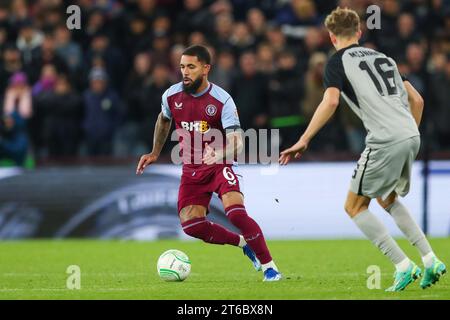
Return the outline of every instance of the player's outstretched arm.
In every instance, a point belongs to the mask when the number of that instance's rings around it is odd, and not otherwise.
[[[419,126],[421,121],[424,105],[424,101],[420,94],[419,93],[412,85],[409,81],[403,81],[404,85],[408,94],[408,100],[410,105],[411,111],[412,114],[416,122],[417,126]]]
[[[291,160],[292,156],[299,158],[304,151],[306,151],[308,144],[321,128],[325,125],[335,112],[339,103],[340,89],[333,87],[329,87],[325,92],[322,100],[315,112],[307,128],[304,133],[300,138],[298,142],[291,147],[281,152],[279,162],[281,165],[285,165]]]
[[[136,174],[142,174],[145,168],[152,163],[157,161],[158,158],[167,139],[171,126],[171,119],[166,119],[161,111],[158,117],[155,127],[154,135],[153,148],[151,153],[143,155],[140,159],[136,170]]]

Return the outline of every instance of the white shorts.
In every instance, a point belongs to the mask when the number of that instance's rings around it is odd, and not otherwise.
[[[384,148],[375,149],[368,147],[363,151],[355,169],[350,185],[350,189],[353,193],[371,198],[381,197],[384,201],[394,190],[399,195],[403,197],[409,192],[412,165],[419,151],[420,145],[420,136],[415,136]]]

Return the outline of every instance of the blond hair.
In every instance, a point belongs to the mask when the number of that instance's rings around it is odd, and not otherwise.
[[[348,38],[353,37],[360,29],[360,19],[356,11],[346,8],[343,9],[338,7],[330,13],[326,18],[325,23],[326,28],[337,37],[341,37]]]

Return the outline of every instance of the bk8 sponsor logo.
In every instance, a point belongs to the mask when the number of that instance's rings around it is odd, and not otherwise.
[[[195,131],[201,133],[205,133],[209,131],[211,129],[206,121],[195,121],[191,122],[181,121],[181,124],[182,128],[188,131]]]

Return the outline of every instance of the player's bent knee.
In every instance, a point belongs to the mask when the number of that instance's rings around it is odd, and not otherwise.
[[[394,192],[391,194],[384,200],[380,197],[377,198],[377,201],[382,208],[385,209],[389,208],[395,202],[397,198],[397,194]]]
[[[348,216],[349,215],[351,217],[352,217],[353,209],[354,208],[350,206],[346,203],[344,206],[344,209]]]
[[[368,209],[368,206],[366,205],[361,205],[350,203],[347,202],[344,207],[345,210],[348,215],[352,218],[361,212]]]
[[[206,208],[205,208],[201,206],[194,205],[190,205],[181,209],[179,216],[181,223],[184,223],[191,220],[198,218],[202,218],[206,217]]]
[[[231,191],[222,195],[222,201],[224,208],[226,208],[235,205],[244,205],[244,201],[243,196],[240,192],[235,191]]]
[[[348,215],[352,218],[361,212],[368,209],[371,199],[365,196],[358,195],[352,192],[349,192],[344,207],[344,209]]]
[[[380,206],[384,209],[388,208],[393,202],[391,204],[386,198],[386,201],[384,201],[380,198],[377,198],[377,201]]]

